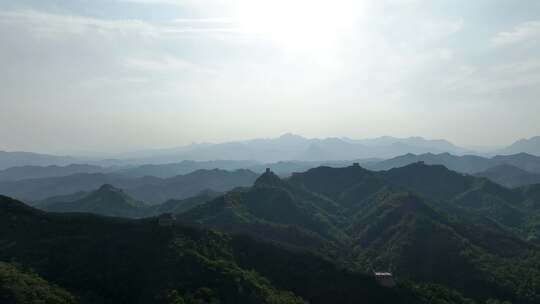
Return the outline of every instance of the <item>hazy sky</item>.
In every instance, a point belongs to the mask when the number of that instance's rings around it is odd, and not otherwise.
[[[344,136],[361,138],[385,135],[442,138],[464,145],[490,145],[507,144],[519,138],[540,135],[540,0],[320,0],[56,0],[0,0],[0,150],[69,151],[119,151],[176,146],[194,142],[212,142],[260,137],[273,137],[289,131],[310,137]]]

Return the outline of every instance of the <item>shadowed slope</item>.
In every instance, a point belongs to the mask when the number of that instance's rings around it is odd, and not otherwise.
[[[47,280],[68,288],[83,298],[84,303],[175,303],[183,301],[189,303],[305,303],[292,292],[312,303],[328,303],[336,298],[341,303],[358,303],[359,299],[374,303],[420,303],[410,291],[401,289],[387,290],[377,286],[372,278],[361,274],[342,271],[330,263],[309,253],[295,252],[244,237],[230,237],[219,233],[176,225],[165,227],[157,225],[156,219],[138,220],[128,220],[80,214],[48,214],[26,206],[9,198],[0,196],[0,255],[0,260],[15,260],[33,268]],[[308,284],[287,278],[312,277],[306,269],[317,269],[316,278]],[[327,282],[344,282],[344,284],[328,286]],[[280,270],[289,269],[286,277]],[[262,262],[271,261],[272,267]],[[294,262],[299,263],[294,267],[288,263]]]
[[[142,217],[145,213],[145,204],[132,198],[122,190],[110,185],[107,184],[103,185],[97,190],[91,192],[78,199],[67,201],[58,201],[54,202],[50,200],[46,203],[40,205],[40,208],[47,211],[56,212],[84,212],[110,216],[133,217]]]

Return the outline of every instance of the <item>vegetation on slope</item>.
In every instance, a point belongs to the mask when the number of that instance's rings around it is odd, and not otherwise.
[[[398,278],[442,286],[458,291],[468,298],[481,302],[491,299],[510,300],[516,303],[534,303],[540,299],[540,272],[537,267],[539,248],[521,238],[522,225],[529,220],[520,202],[523,197],[522,191],[510,190],[488,181],[450,171],[443,167],[415,164],[381,173],[370,172],[357,166],[345,168],[320,167],[296,174],[284,181],[271,173],[263,174],[252,188],[233,192],[186,212],[180,219],[231,232],[241,232],[297,247],[312,249],[346,267],[368,270],[391,270]],[[303,239],[288,231],[301,231],[301,235],[313,237]]]
[[[15,266],[4,262],[0,262],[0,303],[7,304],[14,304],[18,303],[31,304],[73,304],[78,302],[75,297],[68,292],[56,286],[52,285],[48,282],[34,273],[22,270]]]
[[[159,226],[155,218],[140,220],[131,220],[80,214],[50,214],[36,210],[6,197],[0,197],[0,260],[8,260],[27,265],[49,281],[69,289],[86,303],[305,303],[324,303],[340,294],[350,296],[350,300],[342,296],[340,303],[358,303],[358,298],[373,303],[419,303],[416,294],[406,289],[387,290],[376,285],[372,277],[344,271],[317,256],[307,252],[295,252],[244,237],[231,237],[220,233],[181,226]],[[307,284],[302,278],[317,278]],[[334,284],[327,286],[329,282],[348,282],[343,284]]]

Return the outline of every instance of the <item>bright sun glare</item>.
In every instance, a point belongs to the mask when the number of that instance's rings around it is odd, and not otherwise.
[[[308,51],[315,55],[331,53],[340,39],[350,31],[362,11],[361,1],[345,0],[328,1],[314,0],[277,0],[269,1],[247,0],[240,0],[235,2],[235,17],[244,31],[251,32],[271,41],[286,51],[302,53]]]

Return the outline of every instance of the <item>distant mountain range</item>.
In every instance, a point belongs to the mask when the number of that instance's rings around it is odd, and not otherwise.
[[[363,166],[373,170],[387,170],[401,167],[418,162],[434,165],[442,165],[449,169],[459,172],[487,178],[501,185],[512,188],[532,184],[540,183],[540,157],[524,153],[512,155],[500,155],[489,158],[471,155],[456,156],[447,153],[437,154],[428,153],[420,155],[409,154],[375,163],[368,163]]]
[[[359,159],[381,159],[392,158],[403,154],[448,153],[456,155],[463,155],[468,154],[477,155],[476,151],[455,145],[443,139],[427,139],[420,137],[399,138],[387,136],[371,139],[329,138],[320,139],[316,138],[307,138],[294,134],[288,133],[276,138],[257,139],[243,141],[236,141],[214,144],[193,144],[177,148],[148,150],[111,155],[107,158],[58,156],[25,152],[0,152],[0,170],[12,167],[29,166],[65,166],[71,164],[86,164],[104,167],[119,166],[161,165],[189,161],[206,161],[210,167],[199,167],[198,169],[220,168],[229,169],[247,168],[262,163],[269,163],[285,161],[303,161],[307,162],[336,161],[347,161]],[[540,136],[520,140],[505,148],[484,153],[505,155],[523,153],[540,156]],[[140,174],[146,170],[151,171],[160,169],[147,166],[139,172],[126,168],[126,172]],[[188,167],[190,163],[184,163],[177,169],[176,174],[184,174],[183,170]]]
[[[430,153],[422,154],[414,154],[410,153],[365,166],[369,169],[374,170],[388,170],[394,168],[402,167],[417,162],[423,162],[427,164],[438,164],[443,165],[452,170],[465,173],[473,173],[483,171],[497,165],[498,163],[488,158],[472,155],[457,156],[448,153],[434,154]]]
[[[118,217],[137,218],[157,216],[163,213],[180,213],[206,202],[220,195],[220,193],[208,190],[203,191],[197,195],[181,200],[173,199],[157,205],[148,205],[141,201],[138,201],[122,190],[106,183],[96,190],[88,192],[77,192],[69,195],[55,196],[42,201],[37,202],[34,206],[39,209],[51,212],[55,212],[70,213],[74,212],[83,213],[91,213],[101,215]]]
[[[302,161],[325,161],[348,160],[368,158],[385,158],[392,157],[406,153],[424,153],[431,152],[436,153],[447,152],[462,154],[470,152],[469,150],[456,146],[444,140],[428,140],[420,137],[402,138],[385,137],[367,140],[355,140],[344,138],[307,139],[301,136],[288,133],[276,138],[229,142],[218,144],[197,144],[163,152],[149,151],[149,156],[141,158],[141,154],[128,156],[137,156],[145,162],[152,162],[153,156],[150,152],[158,154],[161,161],[195,160],[201,161],[221,159],[234,160],[253,160],[263,162],[271,162],[297,160]]]
[[[409,153],[416,154],[432,153],[436,154],[447,153],[458,155],[471,154],[479,154],[472,150],[458,146],[442,139],[427,139],[420,137],[399,138],[387,136],[370,139],[331,138],[319,139],[315,138],[310,139],[294,134],[288,133],[276,138],[229,142],[218,144],[196,144],[179,148],[152,152],[157,153],[163,158],[170,160],[178,159],[185,160],[213,160],[217,159],[240,160],[254,160],[264,162],[272,162],[292,160],[309,161],[328,161],[376,158],[390,158]],[[525,153],[540,156],[540,136],[529,139],[522,139],[503,149],[492,151],[491,154],[512,154]],[[149,150],[146,160],[150,161],[152,155]]]
[[[53,212],[83,212],[110,216],[131,217],[141,217],[144,215],[143,211],[147,206],[143,203],[132,198],[123,191],[111,185],[105,184],[95,191],[85,194],[79,192],[70,196],[51,198],[39,204],[39,208]]]
[[[40,166],[63,165],[67,165],[80,162],[77,158],[66,156],[61,156],[42,154],[26,152],[10,152],[0,151],[0,169],[4,169],[12,167],[21,166]]]
[[[158,204],[170,199],[184,199],[198,194],[202,191],[207,190],[222,192],[230,190],[236,187],[249,186],[254,182],[258,175],[248,170],[228,171],[216,169],[212,170],[198,170],[185,175],[180,175],[165,179],[151,176],[135,178],[116,174],[93,173],[95,174],[83,173],[59,177],[42,178],[0,182],[0,194],[11,196],[32,204],[45,199],[55,196],[71,195],[77,192],[86,192],[95,190],[105,184],[109,184],[124,190],[136,199],[149,204]]]
[[[179,175],[187,174],[199,170],[204,170],[219,169],[231,171],[241,169],[249,169],[260,164],[254,161],[246,161],[222,160],[200,161],[184,160],[177,163],[155,164],[146,164],[138,166],[130,166],[113,171],[118,174],[133,177],[153,176],[163,178],[167,178]]]
[[[500,165],[508,164],[529,172],[536,173],[540,173],[540,157],[523,153],[511,155],[503,155],[495,156],[490,158],[472,155],[457,156],[446,153],[437,154],[427,153],[418,155],[412,154],[408,154],[385,160],[378,162],[370,163],[365,165],[366,168],[374,170],[386,170],[405,166],[417,162],[423,162],[427,164],[442,165],[452,170],[469,174],[481,172]]]
[[[103,173],[115,170],[112,168],[105,168],[98,166],[83,164],[71,164],[64,166],[53,165],[47,166],[17,166],[8,168],[0,171],[0,181],[14,181],[35,178],[58,177],[81,173]]]
[[[266,168],[270,168],[279,175],[287,176],[294,172],[304,171],[311,168],[323,165],[339,167],[344,167],[350,165],[353,161],[282,161],[273,163],[263,163],[251,161],[238,161],[218,160],[216,161],[182,161],[178,163],[158,164],[147,164],[138,166],[104,167],[82,164],[75,164],[64,166],[21,166],[0,170],[0,182],[5,181],[18,181],[26,179],[30,179],[54,177],[59,177],[82,173],[94,173],[113,174],[128,177],[134,177],[138,178],[152,176],[150,177],[167,178],[188,174],[198,170],[207,170],[218,169],[230,171],[245,169],[260,173],[264,172]],[[354,161],[363,165],[373,164],[382,160],[380,159],[362,159]]]
[[[528,139],[521,139],[517,141],[511,145],[503,149],[496,151],[497,154],[502,154],[504,155],[520,153],[526,153],[538,156],[540,156],[540,136],[536,136]]]
[[[502,164],[497,166],[475,174],[475,176],[484,177],[489,179],[501,185],[511,188],[534,184],[540,184],[540,174],[532,173],[509,164]]]
[[[42,200],[52,196],[66,195],[81,191],[91,191],[107,183],[124,190],[138,200],[151,204],[158,204],[170,199],[183,199],[194,195],[204,190],[211,190],[219,192],[227,191],[238,186],[249,186],[256,178],[257,174],[264,172],[268,168],[282,177],[286,177],[296,172],[302,172],[319,166],[346,167],[355,162],[368,169],[378,171],[401,167],[421,161],[427,164],[442,165],[454,171],[469,174],[478,174],[508,187],[537,183],[536,175],[540,175],[540,157],[522,153],[513,155],[495,156],[490,158],[472,155],[457,156],[447,153],[435,154],[427,153],[425,154],[407,154],[386,160],[374,159],[364,159],[353,161],[286,161],[266,164],[249,161],[183,161],[179,163],[122,167],[102,167],[90,165],[48,166],[47,167],[33,166],[14,167],[0,171],[0,193],[30,202]],[[510,166],[526,172],[518,175]],[[489,170],[497,167],[501,167],[496,170]]]

